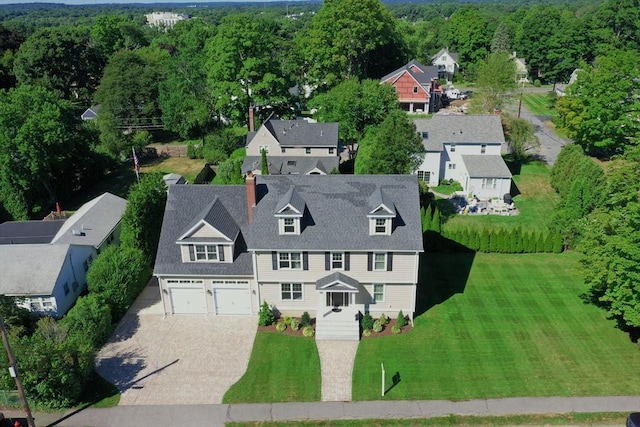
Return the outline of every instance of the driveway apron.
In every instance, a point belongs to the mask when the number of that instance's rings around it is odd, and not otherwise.
[[[117,386],[121,393],[120,405],[161,405],[220,404],[224,394],[246,371],[256,332],[257,319],[252,316],[172,315],[164,317],[157,282],[151,281],[119,324],[108,343],[102,348],[97,357],[96,368],[99,374]]]

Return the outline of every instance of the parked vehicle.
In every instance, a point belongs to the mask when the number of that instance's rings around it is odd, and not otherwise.
[[[449,87],[445,92],[445,94],[449,100],[463,100],[467,98],[469,95],[465,92],[461,92],[457,89],[453,87]]]
[[[626,422],[626,427],[640,427],[640,412],[636,412],[629,415]]]

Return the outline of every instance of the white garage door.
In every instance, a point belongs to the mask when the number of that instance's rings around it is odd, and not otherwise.
[[[169,293],[172,310],[173,313],[178,314],[204,314],[207,312],[206,303],[205,292],[203,288],[169,288]]]
[[[249,289],[227,288],[214,288],[214,302],[217,315],[226,315],[251,314],[251,301]]]

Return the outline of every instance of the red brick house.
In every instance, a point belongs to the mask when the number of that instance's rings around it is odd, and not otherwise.
[[[394,86],[398,95],[399,103],[404,110],[411,113],[434,112],[439,111],[443,89],[438,80],[438,66],[426,66],[412,59],[412,61],[382,78],[380,83],[387,83]]]

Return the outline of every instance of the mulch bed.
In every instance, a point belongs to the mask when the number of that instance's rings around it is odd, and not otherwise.
[[[303,333],[303,329],[302,325],[296,332],[289,327],[288,327],[282,332],[278,332],[276,329],[276,324],[268,326],[258,326],[258,331],[275,333],[284,335],[293,336],[304,337]],[[378,333],[372,331],[371,335],[368,337],[362,336],[361,339],[369,339],[393,335],[392,328],[396,323],[396,319],[390,319],[389,321],[382,331]],[[411,332],[412,328],[409,324],[401,328],[401,334],[405,334]],[[312,319],[311,325],[315,327],[315,319]]]

